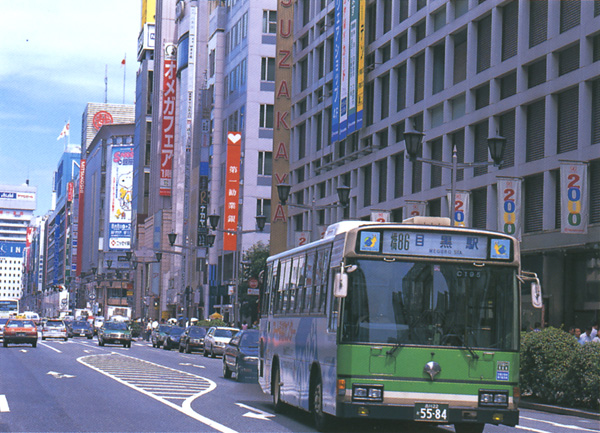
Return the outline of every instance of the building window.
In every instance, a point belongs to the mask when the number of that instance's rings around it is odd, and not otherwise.
[[[591,115],[591,140],[592,144],[596,144],[600,143],[600,79],[597,79],[592,82],[591,88],[592,87]]]
[[[487,219],[487,188],[483,187],[472,191],[471,195],[472,203],[472,227],[480,229],[486,229]]]
[[[270,57],[263,57],[261,60],[261,81],[275,81],[275,59]]]
[[[538,174],[525,178],[524,183],[525,194],[524,195],[524,231],[527,233],[539,231],[543,230],[543,174]]]
[[[577,149],[578,134],[579,98],[578,86],[576,86],[558,94],[557,132],[557,153],[563,153]]]
[[[433,72],[432,93],[434,94],[438,93],[444,89],[445,63],[445,44],[441,43],[433,47]]]
[[[259,128],[273,128],[273,117],[274,113],[272,104],[262,104],[260,105]]]
[[[440,29],[445,26],[446,22],[446,8],[444,5],[443,7],[437,10],[433,15],[433,30],[434,32]]]
[[[414,26],[415,38],[416,42],[418,42],[425,38],[426,34],[426,21],[422,20]]]
[[[530,162],[544,158],[545,124],[545,100],[542,99],[527,106],[527,120],[526,143],[526,162]]]
[[[528,88],[531,88],[543,83],[546,82],[546,56],[541,59],[527,66],[527,70]]]
[[[579,68],[579,43],[558,52],[559,76],[566,74]]]
[[[464,129],[460,129],[462,130],[456,132],[451,135],[453,149],[453,152],[455,148],[457,155],[457,163],[464,163]],[[464,169],[458,169],[456,175],[457,182],[464,179]]]
[[[398,51],[396,52],[399,54],[406,50],[408,45],[408,40],[407,33],[405,32],[400,35],[401,36],[396,37],[396,43]]]
[[[438,104],[438,105],[430,109],[430,118],[431,128],[434,128],[443,124],[443,104]]]
[[[385,1],[383,5],[383,35],[391,30],[392,9],[392,6],[393,2],[389,1]]]
[[[546,41],[547,37],[548,13],[548,1],[531,1],[528,2],[530,9],[529,32],[529,46],[530,48]]]
[[[276,11],[264,10],[263,13],[263,34],[276,34],[277,28],[277,15]]]
[[[413,58],[414,62],[415,73],[414,94],[414,103],[418,102],[424,99],[424,86],[425,64],[425,57],[424,53],[422,53]]]
[[[600,160],[591,161],[589,166],[590,188],[590,218],[589,223],[591,224],[600,223]]]
[[[499,134],[506,139],[505,149],[503,158],[502,167],[510,167],[514,166],[515,142],[515,111],[513,110],[500,116],[499,121]]]
[[[397,82],[396,85],[397,91],[396,100],[397,108],[397,112],[405,108],[406,108],[406,62],[395,69]]]
[[[560,33],[566,32],[566,31],[579,25],[580,24],[581,6],[581,0],[562,0],[560,3]]]
[[[466,111],[466,101],[465,94],[461,94],[454,98],[450,102],[451,106],[452,118],[454,120],[459,118],[465,115]]]
[[[489,105],[489,101],[490,87],[489,83],[488,83],[476,89],[475,90],[475,106],[476,110],[480,109]]]
[[[463,15],[467,12],[468,12],[468,6],[469,0],[454,0],[455,19]]]
[[[518,0],[514,0],[502,7],[502,59],[503,61],[516,55],[518,47]]]
[[[381,103],[380,108],[381,119],[387,118],[389,114],[389,88],[390,78],[389,73],[384,75],[379,78],[380,86]]]
[[[271,200],[269,199],[257,199],[257,204],[256,215],[263,215],[267,217],[267,223],[271,222],[270,221],[271,215]]]
[[[431,142],[431,159],[437,161],[442,161],[442,156],[443,151],[442,142],[442,138],[439,138]],[[441,186],[442,180],[442,167],[433,165],[431,167],[431,176],[430,180],[431,184],[431,188]]]
[[[454,85],[466,79],[467,47],[467,30],[465,29],[457,33],[453,36],[454,42],[454,68],[453,72],[454,78]]]
[[[388,173],[387,166],[387,159],[382,160],[377,162],[377,166],[379,178],[378,183],[378,201],[379,203],[387,201],[387,177]]]
[[[516,71],[514,71],[506,75],[500,79],[500,94],[501,100],[511,96],[516,94]]]
[[[259,151],[258,156],[258,175],[271,176],[272,174],[272,152],[266,151]]]
[[[372,4],[367,7],[365,20],[366,22],[366,43],[369,44],[373,43],[376,39],[376,31],[377,27],[376,14],[376,4]]]
[[[399,3],[399,24],[408,18],[409,11],[408,6],[409,8],[409,1],[407,0],[401,0],[397,3]]]
[[[474,130],[474,162],[488,162],[488,147],[487,143],[488,133],[488,123],[487,118],[486,120],[475,125]],[[479,176],[487,173],[488,169],[487,167],[475,167],[474,170],[474,176]]]
[[[372,165],[368,164],[362,168],[363,176],[363,207],[367,207],[371,205],[371,196],[372,174]]]
[[[491,64],[491,31],[492,23],[490,14],[482,19],[477,24],[477,73],[481,72],[489,68]]]

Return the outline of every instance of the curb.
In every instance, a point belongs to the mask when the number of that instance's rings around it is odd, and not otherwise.
[[[600,413],[597,413],[585,410],[555,406],[544,404],[525,401],[521,400],[519,404],[519,408],[530,409],[552,413],[559,414],[575,416],[588,419],[596,420],[600,420]]]

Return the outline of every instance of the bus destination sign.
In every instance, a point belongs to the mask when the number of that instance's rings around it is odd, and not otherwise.
[[[401,231],[397,230],[371,231],[366,230],[360,232],[360,240],[359,252],[365,253],[372,252],[394,255],[455,258],[464,259],[477,259],[484,260],[490,258],[494,259],[509,260],[511,256],[509,239],[489,238],[485,236],[470,234],[416,231]]]

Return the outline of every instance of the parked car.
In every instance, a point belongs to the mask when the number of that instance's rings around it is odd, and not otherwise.
[[[102,326],[105,320],[106,319],[102,316],[97,316],[94,318],[93,325],[94,335],[97,335],[98,331]]]
[[[9,319],[6,323],[4,328],[3,343],[3,347],[8,347],[8,344],[17,344],[22,343],[31,344],[34,349],[37,345],[38,336],[37,328],[34,322],[28,319]]]
[[[224,349],[223,358],[223,377],[230,378],[233,372],[235,372],[236,380],[241,382],[245,377],[249,377],[254,380],[258,380],[258,348],[259,334],[258,330],[252,329],[239,331],[230,341]]]
[[[166,337],[167,331],[174,325],[162,324],[156,327],[152,332],[151,339],[153,347],[160,348],[164,341]]]
[[[3,338],[3,333],[4,327],[6,323],[8,320],[8,318],[0,318],[0,338]]]
[[[98,332],[98,345],[103,346],[106,344],[121,344],[127,348],[131,348],[131,331],[126,323],[113,321],[106,321]]]
[[[68,341],[68,333],[66,325],[63,320],[57,319],[47,319],[43,325],[41,334],[42,336],[42,340],[46,340],[48,338],[58,338]]]
[[[199,351],[203,350],[204,346],[204,339],[206,335],[207,331],[207,327],[195,326],[188,326],[180,337],[179,352],[191,353],[193,351]]]
[[[211,327],[208,331],[204,341],[203,355],[207,357],[209,353],[214,358],[217,354],[222,355],[225,347],[231,339],[239,330],[238,328],[228,327]]]
[[[71,328],[71,332],[73,337],[77,336],[86,337],[89,339],[93,339],[93,330],[91,324],[86,320],[80,320],[72,323]]]
[[[172,326],[168,331],[165,337],[163,344],[163,349],[165,350],[178,349],[180,344],[180,338],[182,333],[184,332],[185,328],[178,326]]]

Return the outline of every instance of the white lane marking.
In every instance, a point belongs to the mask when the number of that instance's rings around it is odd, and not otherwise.
[[[0,395],[0,412],[10,412],[10,411],[7,399],[5,395]]]
[[[191,403],[198,397],[211,391],[216,388],[216,384],[208,379],[193,375],[189,373],[167,367],[137,358],[126,355],[117,352],[113,352],[109,355],[116,355],[121,356],[168,370],[199,378],[205,380],[210,383],[210,387],[207,389],[192,395],[183,401],[182,406],[179,406],[169,401],[142,388],[123,380],[118,377],[107,372],[90,364],[85,362],[84,358],[90,357],[84,356],[77,359],[78,362],[111,378],[124,385],[156,400],[194,419],[223,433],[238,433],[237,431],[229,428],[219,423],[197,413],[191,408]]]
[[[537,433],[552,433],[552,432],[544,430],[532,428],[533,427],[527,427],[519,425],[516,425],[515,428],[523,430],[525,430]]]
[[[43,346],[51,349],[59,353],[61,353],[63,352],[45,343],[39,343]]]
[[[269,421],[269,417],[274,417],[275,415],[263,411],[241,403],[236,403],[236,405],[242,408],[250,410],[252,412],[247,412],[242,416],[247,417]]]
[[[193,363],[179,363],[179,365],[184,366],[190,366],[198,368],[205,368],[205,366],[192,364]]]
[[[71,378],[75,377],[74,375],[64,374],[52,371],[48,371],[47,375],[51,375],[56,378],[58,379],[63,378]]]
[[[538,419],[521,416],[520,419],[524,419],[526,420],[549,424],[553,426],[562,428],[567,429],[582,431],[594,432],[598,432],[598,430],[589,429],[582,427],[571,425],[563,424],[547,420]]]
[[[25,353],[27,353],[27,350],[25,349],[20,349],[20,352]]]

